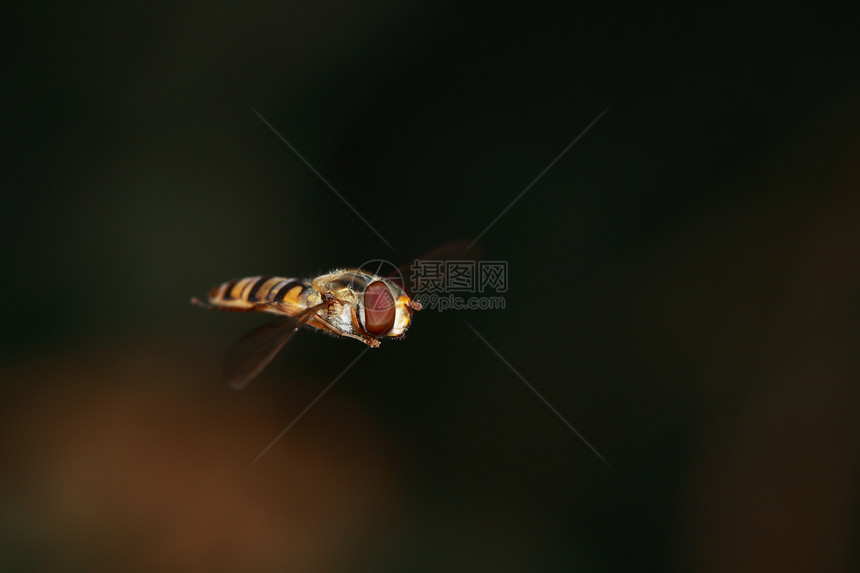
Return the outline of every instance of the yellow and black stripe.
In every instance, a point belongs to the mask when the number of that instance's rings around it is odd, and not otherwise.
[[[302,302],[302,296],[308,288],[304,281],[293,278],[289,278],[265,276],[255,276],[230,281],[223,283],[212,290],[209,295],[209,301],[211,305],[225,309],[242,310],[249,309],[261,303],[276,302],[298,310],[305,306]]]

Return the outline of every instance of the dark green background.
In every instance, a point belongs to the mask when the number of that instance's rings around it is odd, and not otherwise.
[[[819,6],[737,3],[704,10],[678,4],[537,6],[325,2],[321,4],[50,5],[18,7],[9,15],[4,83],[2,381],[2,568],[346,570],[676,571],[847,570],[857,566],[858,368],[860,81],[855,21]],[[421,313],[405,342],[392,342],[364,356],[255,467],[247,465],[362,349],[355,343],[302,332],[247,392],[231,393],[219,381],[219,364],[231,341],[257,322],[250,317],[205,313],[187,303],[225,279],[257,274],[309,275],[379,257],[400,264],[449,240],[475,237],[607,106],[607,114],[480,239],[487,259],[509,261],[510,286],[504,311]],[[614,466],[609,469],[464,325],[466,319]],[[393,253],[250,111],[253,105],[397,250]]]

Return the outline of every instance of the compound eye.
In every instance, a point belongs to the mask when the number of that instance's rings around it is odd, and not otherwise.
[[[364,326],[367,332],[373,336],[384,336],[392,330],[395,320],[395,302],[387,286],[382,281],[377,281],[370,284],[366,289],[364,295],[364,306],[365,322]]]

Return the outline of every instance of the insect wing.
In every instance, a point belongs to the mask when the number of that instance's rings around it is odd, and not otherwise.
[[[474,262],[480,260],[482,256],[482,250],[480,246],[467,241],[454,241],[437,248],[410,262],[397,270],[391,278],[397,282],[401,283],[405,291],[411,295],[416,294],[415,290],[422,278],[426,278],[425,274],[428,270],[441,273],[438,279],[444,281],[447,262],[452,261]]]
[[[254,378],[261,373],[277,354],[304,324],[308,322],[327,302],[307,309],[293,317],[288,317],[265,325],[250,332],[237,341],[228,353],[224,368],[224,377],[229,387],[236,390],[241,390]]]

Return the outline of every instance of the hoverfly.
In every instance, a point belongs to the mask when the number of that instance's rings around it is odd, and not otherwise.
[[[271,276],[254,276],[225,282],[214,288],[208,295],[208,303],[192,297],[192,304],[209,309],[249,313],[264,312],[279,316],[281,320],[265,325],[242,338],[229,353],[225,366],[225,376],[230,388],[241,389],[260,373],[300,328],[304,326],[334,335],[356,339],[373,348],[379,347],[383,338],[402,339],[411,323],[413,312],[421,310],[422,305],[407,292],[410,282],[400,269],[392,276],[385,277],[361,268],[339,269],[313,278],[300,279]],[[477,247],[469,247],[463,242],[454,242],[423,256],[426,261],[457,257],[476,259]]]

